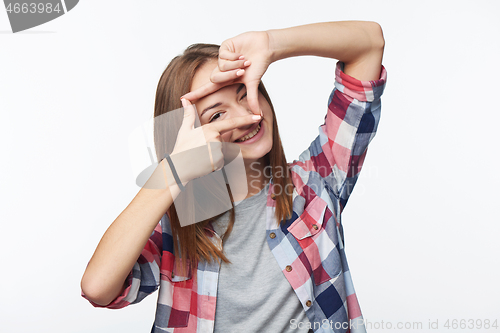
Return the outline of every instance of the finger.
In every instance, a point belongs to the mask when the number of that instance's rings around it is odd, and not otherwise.
[[[193,106],[190,101],[184,98],[180,98],[184,109],[184,115],[183,120],[181,126],[181,128],[190,129],[194,129],[194,127],[196,116],[196,112]]]
[[[207,144],[207,146],[210,158],[210,160],[212,168],[212,173],[215,169],[214,162],[211,149],[211,145],[209,141]]]
[[[204,125],[213,128],[221,134],[226,132],[237,128],[255,123],[261,120],[263,118],[259,115],[249,115],[247,116],[241,116],[223,120],[215,122],[216,123],[211,123]]]
[[[240,68],[239,68],[223,72],[219,72],[212,74],[211,79],[212,83],[232,83],[232,81],[241,77],[245,72],[245,70]]]
[[[191,101],[194,101],[199,99],[216,91],[222,87],[220,86],[222,85],[211,82],[209,82],[195,90],[190,92],[186,94],[181,97],[187,99]]]
[[[213,171],[220,170],[224,166],[225,162],[224,155],[221,142],[209,142],[208,145],[210,147],[213,159]]]
[[[241,60],[231,61],[222,59],[218,59],[218,66],[220,71],[223,72],[246,67],[250,66],[251,62],[248,60]]]
[[[231,61],[237,60],[241,57],[245,57],[240,54],[241,53],[236,53],[228,50],[226,49],[219,49],[219,58],[225,59],[228,60],[233,60]]]
[[[259,106],[258,94],[258,90],[259,82],[257,81],[253,81],[245,84],[246,85],[247,93],[247,99],[248,105],[254,114],[262,114],[262,113]]]

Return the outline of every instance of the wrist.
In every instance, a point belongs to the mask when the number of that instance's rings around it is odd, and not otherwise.
[[[293,57],[305,55],[313,55],[309,49],[310,45],[310,35],[309,37],[302,27],[290,27],[292,28],[277,29],[273,29],[266,31],[269,36],[269,45],[271,53],[272,62],[283,59]]]
[[[167,187],[171,188],[178,188],[181,192],[184,188],[184,187],[189,181],[185,180],[186,176],[181,172],[176,167],[174,160],[175,156],[166,154],[165,155],[161,162],[165,172],[165,179]]]
[[[265,31],[268,35],[269,45],[270,57],[271,63],[282,59],[286,57],[283,29],[273,29]]]
[[[197,168],[193,169],[193,163],[195,152],[177,152],[173,151],[169,156],[172,163],[172,167],[166,158],[162,159],[170,170],[173,178],[175,173],[179,179],[175,183],[181,182],[179,183],[184,186],[189,182],[194,179],[198,177],[195,172]]]

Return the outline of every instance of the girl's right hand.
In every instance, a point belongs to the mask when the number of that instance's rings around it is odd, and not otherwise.
[[[234,117],[212,123],[208,123],[198,128],[194,128],[196,116],[196,110],[188,99],[183,98],[181,99],[184,109],[184,118],[178,133],[174,149],[170,155],[176,171],[181,181],[184,185],[188,182],[196,178],[204,176],[214,171],[222,169],[224,165],[224,156],[221,135],[226,132],[237,128],[256,123],[262,119],[260,115],[251,115],[238,117]],[[208,150],[208,154],[204,153]]]

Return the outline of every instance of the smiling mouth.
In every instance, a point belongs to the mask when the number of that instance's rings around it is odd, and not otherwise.
[[[253,137],[260,131],[261,127],[261,123],[259,123],[256,128],[252,132],[237,140],[234,141],[237,142],[243,142],[252,138]]]

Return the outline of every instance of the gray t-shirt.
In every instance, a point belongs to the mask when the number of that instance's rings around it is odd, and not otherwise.
[[[267,195],[269,188],[269,183],[257,194],[242,201],[235,207],[235,222],[232,230],[224,244],[224,251],[231,264],[222,262],[220,270],[217,297],[214,333],[237,332],[241,333],[272,332],[297,333],[307,333],[309,322],[304,310],[292,288],[279,267],[266,241],[266,228],[265,224]],[[227,212],[213,223],[215,231],[222,237],[231,215]],[[293,318],[292,323],[301,323],[300,328],[292,328],[291,322]]]

